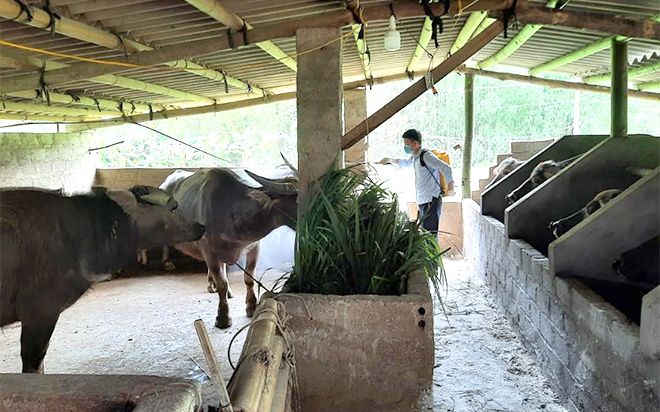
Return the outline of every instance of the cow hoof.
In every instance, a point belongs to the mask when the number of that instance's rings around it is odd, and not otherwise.
[[[224,329],[228,328],[232,326],[232,319],[229,317],[224,318],[218,317],[216,317],[216,320],[215,325],[217,328]]]
[[[229,286],[227,292],[227,297],[229,298],[233,298],[234,296],[232,289]]]
[[[176,267],[172,262],[168,261],[163,264],[163,269],[166,271],[172,271],[176,270]]]
[[[207,287],[207,291],[210,293],[216,293],[217,291],[215,284],[211,283],[209,283]]]
[[[246,309],[246,313],[248,318],[252,318],[254,314],[256,308],[252,307],[247,307]]]

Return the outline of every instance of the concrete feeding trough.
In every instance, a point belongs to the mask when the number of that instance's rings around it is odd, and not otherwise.
[[[287,324],[295,351],[298,397],[302,411],[332,412],[351,411],[412,411],[424,407],[431,398],[430,391],[432,383],[434,359],[433,320],[433,302],[426,275],[418,270],[409,277],[407,294],[399,296],[359,295],[345,296],[308,294],[282,295],[277,299],[284,304],[289,318]]]
[[[187,380],[148,376],[94,375],[47,375],[25,374],[0,374],[1,389],[0,394],[0,411],[61,412],[197,412],[201,404],[201,386],[199,382]]]
[[[506,209],[505,214],[505,224],[508,237],[512,239],[523,239],[543,253],[547,253],[549,244],[556,239],[547,225],[551,222],[566,217],[581,209],[600,192],[609,189],[617,189],[626,190],[641,177],[628,171],[631,167],[642,169],[655,169],[660,163],[659,138],[646,135],[632,135],[625,138],[609,138],[591,149],[583,156]],[[630,216],[634,214],[634,208],[630,209]],[[657,205],[657,197],[651,201]],[[626,229],[618,235],[627,233]]]
[[[558,161],[563,160],[579,155],[588,151],[609,137],[605,135],[568,135],[559,139],[539,152],[525,163],[514,171],[510,173],[483,193],[481,198],[482,212],[485,215],[492,216],[504,223],[505,211],[509,205],[505,197],[523,183],[529,177],[531,172],[540,162],[548,160],[554,160]]]

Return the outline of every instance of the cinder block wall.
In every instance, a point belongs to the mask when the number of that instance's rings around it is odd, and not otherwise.
[[[547,140],[523,141],[512,141],[510,144],[511,152],[511,156],[519,160],[528,160],[542,150],[555,141],[554,139],[549,139]]]
[[[58,189],[62,188],[68,193],[85,192],[89,190],[94,178],[98,156],[95,152],[89,153],[88,149],[94,147],[95,139],[91,133],[1,133],[0,138],[0,187],[38,187],[50,189]]]
[[[555,278],[550,272],[548,259],[524,241],[507,239],[504,224],[493,218],[481,215],[480,209],[474,201],[463,201],[464,241],[467,260],[471,271],[484,279],[496,301],[500,304],[513,327],[518,333],[529,350],[535,354],[542,371],[553,384],[570,411],[629,412],[657,412],[660,400],[660,361],[643,358],[640,352],[639,328],[584,284],[576,279]]]

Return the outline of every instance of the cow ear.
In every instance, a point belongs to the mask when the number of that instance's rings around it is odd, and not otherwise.
[[[166,206],[170,200],[170,196],[164,191],[157,188],[144,186],[139,189],[146,190],[146,193],[133,191],[140,200],[155,206]]]
[[[109,190],[106,193],[107,197],[115,202],[126,212],[134,210],[137,206],[137,198],[130,191],[126,190]]]

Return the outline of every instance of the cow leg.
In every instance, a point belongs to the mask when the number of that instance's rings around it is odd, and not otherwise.
[[[22,320],[21,345],[22,373],[38,373],[43,374],[43,362],[49,343],[51,337],[60,314],[53,316],[23,319]]]
[[[218,261],[210,262],[206,261],[209,272],[209,277],[211,277],[216,287],[219,297],[219,303],[215,326],[222,329],[229,328],[232,324],[232,320],[229,314],[229,307],[227,298],[228,286],[228,281],[226,273],[226,265],[223,263]]]
[[[252,317],[255,311],[257,302],[254,290],[254,281],[253,279],[258,259],[259,251],[259,243],[254,248],[247,253],[246,258],[246,266],[244,276],[244,280],[246,287],[246,312],[248,317]]]
[[[207,275],[207,279],[208,283],[207,290],[209,293],[216,293],[217,291],[216,285],[213,278],[211,271],[209,270]]]
[[[162,267],[167,271],[171,271],[176,270],[176,267],[170,259],[170,249],[168,245],[164,245],[162,250],[161,261]]]

